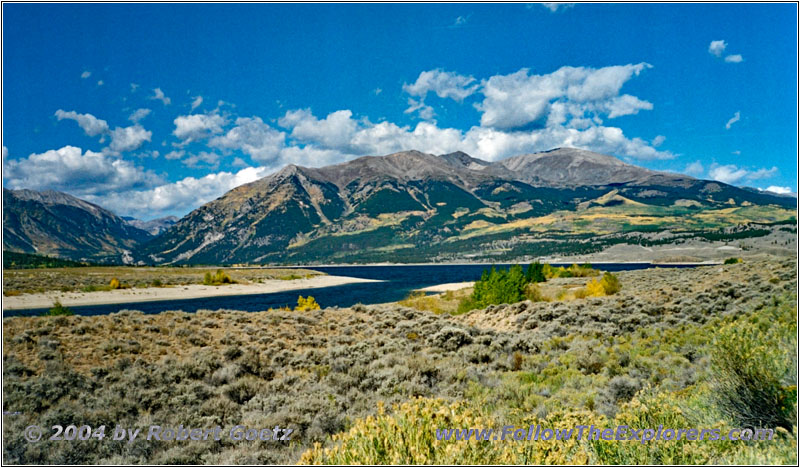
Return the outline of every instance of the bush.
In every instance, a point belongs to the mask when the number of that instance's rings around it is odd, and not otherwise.
[[[741,263],[743,260],[740,258],[730,257],[732,258],[728,258],[724,261],[724,265]]]
[[[203,284],[206,285],[212,285],[216,286],[224,284],[232,284],[237,282],[233,280],[221,269],[218,269],[215,274],[212,275],[210,272],[205,272]]]
[[[116,278],[112,278],[109,285],[111,289],[120,289],[121,285],[119,280]]]
[[[611,295],[615,294],[621,290],[621,284],[617,276],[611,273],[605,272],[600,283],[606,295]]]
[[[298,311],[319,310],[321,306],[316,302],[314,296],[308,296],[307,298],[303,298],[303,296],[298,296],[297,306],[294,311]]]
[[[52,308],[50,308],[48,312],[43,315],[50,316],[70,316],[75,315],[73,311],[67,307],[63,306],[60,301],[56,300]]]
[[[739,426],[757,428],[765,427],[770,428],[781,427],[790,432],[796,417],[797,383],[792,356],[796,354],[796,317],[790,303],[773,307],[752,315],[749,321],[732,323],[722,328],[717,335],[711,354],[712,372],[714,387],[714,400],[720,410]]]

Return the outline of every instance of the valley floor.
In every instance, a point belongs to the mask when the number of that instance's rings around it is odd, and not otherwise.
[[[331,464],[797,464],[796,391],[797,277],[796,258],[763,257],[736,264],[619,272],[622,290],[613,296],[498,305],[460,315],[438,314],[396,304],[366,305],[305,311],[273,310],[253,313],[230,310],[145,314],[131,310],[103,316],[11,317],[3,320],[3,460],[9,464]],[[436,441],[433,428],[578,425],[693,428],[745,428],[750,414],[772,418],[766,423],[777,429],[775,441],[746,443],[673,441],[644,444],[637,442],[512,442],[481,444]],[[291,443],[228,440],[171,442],[94,440],[25,442],[24,428],[68,424],[145,429],[150,426],[230,429],[239,424],[254,428],[290,427],[296,431]],[[777,401],[736,399],[746,385],[750,395],[776,395]]]

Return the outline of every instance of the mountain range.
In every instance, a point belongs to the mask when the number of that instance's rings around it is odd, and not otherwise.
[[[587,238],[633,232],[717,228],[739,220],[768,221],[788,218],[796,206],[796,199],[668,172],[658,172],[632,165],[611,156],[568,147],[489,162],[458,152],[438,156],[410,150],[385,156],[366,156],[345,163],[319,168],[290,165],[267,177],[235,188],[178,220],[164,220],[149,224],[124,220],[103,209],[63,194],[59,205],[53,191],[35,201],[30,191],[4,191],[4,250],[48,252],[71,258],[92,253],[85,247],[93,245],[105,255],[129,255],[138,262],[164,264],[307,263],[322,262],[433,261],[515,255],[535,254],[554,245],[586,244]],[[66,237],[63,226],[47,237],[45,228],[26,213],[47,213],[53,230],[64,209],[80,203],[104,229],[93,229],[80,240]]]

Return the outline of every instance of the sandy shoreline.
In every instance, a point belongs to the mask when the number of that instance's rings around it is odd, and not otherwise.
[[[379,282],[379,280],[327,275],[314,276],[316,277],[290,280],[271,280],[260,283],[211,286],[196,284],[159,288],[136,288],[108,291],[86,292],[68,292],[52,291],[44,293],[26,294],[2,298],[2,310],[49,308],[57,299],[65,306],[80,306],[187,299],[222,296],[232,296],[252,294],[260,294],[336,286],[348,284],[371,282]]]
[[[432,292],[439,292],[456,291],[461,289],[468,288],[473,286],[475,282],[459,282],[455,283],[448,283],[436,285],[418,289],[415,291]]]

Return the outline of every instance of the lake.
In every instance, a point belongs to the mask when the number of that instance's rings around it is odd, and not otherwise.
[[[296,305],[298,296],[313,296],[322,307],[347,307],[358,303],[369,304],[392,302],[403,299],[413,290],[433,285],[478,280],[488,265],[478,264],[459,265],[403,265],[381,266],[313,266],[309,268],[332,275],[384,280],[376,283],[361,283],[323,288],[297,290],[275,293],[190,299],[87,306],[69,306],[77,315],[101,315],[126,310],[138,310],[149,315],[170,310],[193,312],[202,309],[228,309],[250,311],[261,311],[271,308]],[[606,271],[638,270],[655,267],[648,263],[626,263],[622,264],[597,264],[596,268]],[[3,311],[3,317],[40,315],[49,309],[27,309],[23,310]],[[697,265],[669,265],[670,268],[689,268]],[[511,264],[496,264],[497,267],[508,268]]]

